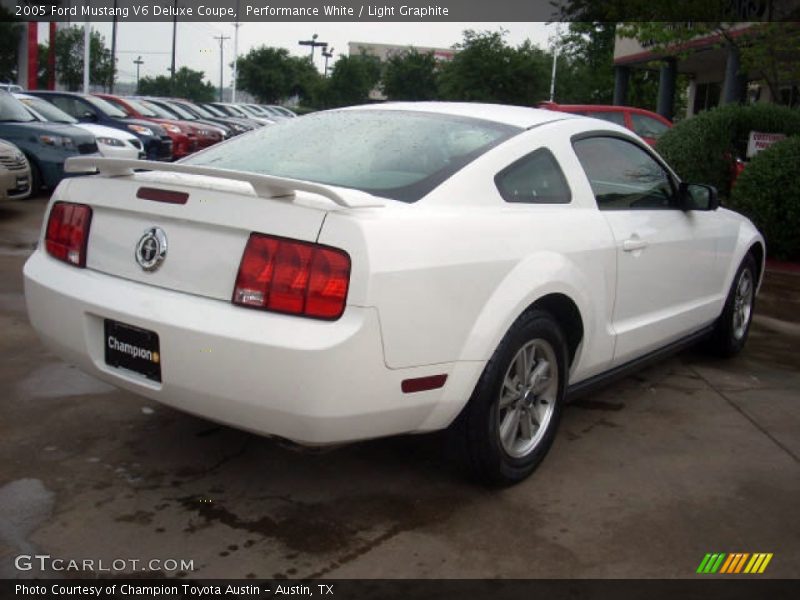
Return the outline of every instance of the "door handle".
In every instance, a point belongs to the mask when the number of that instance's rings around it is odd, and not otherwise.
[[[647,242],[635,236],[629,239],[623,241],[622,246],[623,251],[630,252],[634,251],[641,250],[647,247]]]

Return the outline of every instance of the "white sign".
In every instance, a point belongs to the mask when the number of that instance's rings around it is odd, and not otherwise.
[[[765,133],[750,131],[746,154],[747,158],[751,158],[755,155],[777,142],[786,138],[786,134],[774,133]]]

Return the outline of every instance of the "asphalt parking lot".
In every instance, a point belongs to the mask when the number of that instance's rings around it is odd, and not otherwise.
[[[170,572],[166,576],[266,578],[355,577],[657,578],[692,577],[706,552],[774,552],[764,577],[799,577],[800,566],[800,274],[768,272],[747,349],[733,361],[719,361],[691,349],[569,406],[551,454],[532,478],[511,489],[487,490],[465,481],[447,458],[441,435],[411,436],[357,444],[320,453],[299,453],[272,441],[189,416],[96,381],[59,360],[40,345],[26,318],[20,270],[35,241],[46,199],[0,204],[0,577],[48,576],[35,569],[21,572],[14,567],[14,556],[38,553],[69,559],[181,559],[193,561],[193,571]]]

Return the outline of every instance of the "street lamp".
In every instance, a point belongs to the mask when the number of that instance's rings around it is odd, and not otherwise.
[[[311,40],[304,40],[298,41],[298,45],[310,46],[311,50],[310,53],[312,65],[314,61],[314,53],[316,47],[322,47],[323,49],[327,47],[327,42],[317,42],[318,34],[314,33]]]
[[[328,73],[328,60],[333,57],[334,52],[334,48],[332,47],[329,49],[322,49],[322,55],[325,59],[324,70],[324,76],[327,77]]]

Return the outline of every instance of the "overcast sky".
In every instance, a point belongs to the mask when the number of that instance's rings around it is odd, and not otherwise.
[[[247,22],[239,27],[239,55],[246,54],[249,49],[263,45],[283,47],[298,56],[308,55],[310,48],[297,45],[298,40],[308,39],[316,32],[319,36],[318,41],[324,41],[334,48],[334,58],[347,53],[348,41],[438,47],[447,48],[459,42],[465,29],[486,30],[508,29],[507,41],[515,46],[528,39],[542,47],[547,47],[549,38],[555,34],[556,24],[534,23],[315,23],[292,22],[288,23],[259,23]],[[134,81],[136,68],[133,62],[140,54],[144,62],[140,72],[142,77],[168,74],[172,40],[172,22],[146,23],[131,22],[118,24],[117,37],[118,81]],[[224,41],[225,85],[230,85],[231,76],[228,64],[232,61],[234,27],[232,23],[206,23],[178,22],[176,64],[205,72],[206,78],[217,86],[219,79],[219,43],[213,36],[231,36],[230,40]],[[111,23],[96,22],[92,25],[105,36],[107,47],[111,46]],[[39,29],[40,42],[47,41],[47,23],[41,23]],[[321,72],[323,60],[317,48],[314,61]]]

